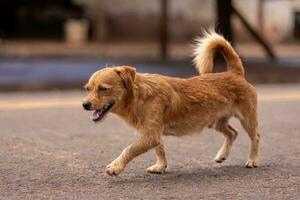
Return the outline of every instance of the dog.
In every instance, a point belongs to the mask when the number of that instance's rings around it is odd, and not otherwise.
[[[106,167],[107,175],[119,175],[131,160],[154,147],[156,155],[156,163],[146,169],[150,173],[164,173],[167,167],[167,163],[162,136],[182,136],[198,132],[206,128],[213,128],[224,135],[225,139],[214,160],[218,163],[222,163],[228,157],[232,145],[237,137],[238,133],[228,122],[231,117],[237,117],[250,138],[250,153],[245,167],[251,168],[259,166],[259,145],[260,135],[257,130],[258,122],[256,89],[244,79],[244,69],[241,60],[229,42],[214,31],[207,31],[203,37],[196,40],[194,63],[200,75],[186,79],[171,77],[155,74],[137,73],[135,68],[128,66],[121,66],[105,68],[93,73],[85,87],[88,93],[83,102],[84,109],[93,111],[92,120],[97,122],[104,118],[108,112],[116,114],[130,125],[137,129],[141,137],[122,151],[120,155]],[[221,52],[227,63],[227,72],[213,73],[213,58],[216,51]]]

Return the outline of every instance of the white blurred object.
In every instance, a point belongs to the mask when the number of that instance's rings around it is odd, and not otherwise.
[[[266,1],[265,6],[265,12],[264,29],[265,37],[268,37],[270,41],[276,43],[276,42],[280,42],[292,34],[294,23],[292,2],[288,0],[282,0],[280,1]]]
[[[293,1],[289,0],[268,0],[263,1],[263,6],[262,10],[263,14],[263,18],[261,20],[258,15],[259,11],[259,0],[235,0],[234,4],[236,7],[251,25],[255,29],[259,31],[269,42],[274,43],[278,43],[283,41],[287,38],[291,36],[294,24],[293,13]],[[233,22],[235,26],[235,30],[239,33],[235,35],[241,40],[251,40],[252,38],[248,33],[248,32],[241,23],[239,19],[234,18]],[[259,26],[262,25],[262,27]]]
[[[293,0],[292,4],[294,11],[300,11],[300,0]]]
[[[70,43],[68,44],[78,45],[86,43],[88,40],[88,36],[89,24],[87,20],[83,19],[70,19],[66,21],[64,26],[65,38],[66,42]]]

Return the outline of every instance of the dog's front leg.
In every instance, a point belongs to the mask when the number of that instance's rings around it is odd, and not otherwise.
[[[160,137],[157,135],[143,135],[142,137],[132,144],[123,150],[120,156],[117,158],[110,164],[106,167],[106,170],[107,174],[112,175],[117,175],[123,171],[125,167],[132,159],[141,154],[144,153],[152,148],[156,147],[160,142]]]
[[[159,174],[164,173],[167,167],[167,162],[165,154],[164,147],[162,142],[161,140],[159,145],[155,147],[156,159],[156,164],[153,165],[146,169],[150,173],[157,173]]]

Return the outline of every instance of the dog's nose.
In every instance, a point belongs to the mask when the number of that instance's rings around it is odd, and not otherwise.
[[[83,106],[85,110],[90,110],[92,104],[88,101],[84,102],[83,102],[82,106]]]

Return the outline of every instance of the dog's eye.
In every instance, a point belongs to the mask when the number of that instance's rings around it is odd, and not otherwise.
[[[103,86],[99,86],[99,89],[97,90],[102,91],[106,91],[107,89],[107,88]]]
[[[90,91],[90,88],[88,87],[84,88],[87,90],[85,91]]]

